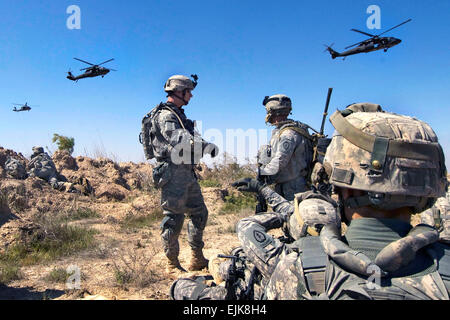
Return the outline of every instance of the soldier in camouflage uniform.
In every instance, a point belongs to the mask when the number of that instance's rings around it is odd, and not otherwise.
[[[194,168],[204,154],[209,154],[214,158],[218,153],[218,147],[203,140],[194,128],[194,122],[186,117],[183,107],[188,104],[192,96],[191,92],[197,84],[195,75],[194,81],[184,76],[176,75],[169,78],[164,87],[168,95],[167,103],[161,103],[154,111],[151,121],[151,130],[150,135],[152,151],[157,163],[153,173],[153,179],[156,186],[161,189],[161,205],[165,216],[161,225],[162,230],[161,234],[165,253],[168,259],[168,271],[180,270],[185,271],[181,266],[178,258],[179,252],[178,238],[182,228],[185,214],[191,218],[188,226],[188,241],[192,251],[192,255],[189,270],[200,270],[208,265],[208,261],[203,255],[203,232],[207,222],[208,214]]]
[[[267,182],[275,183],[275,191],[286,199],[292,201],[295,193],[303,192],[307,190],[307,177],[313,156],[312,139],[308,131],[308,126],[298,121],[287,119],[292,109],[290,97],[280,94],[265,97],[263,104],[267,110],[266,122],[275,126],[270,142],[270,146],[264,146],[259,150],[258,157],[260,165],[260,176],[263,176]]]
[[[330,224],[323,227],[319,237],[305,237],[296,242],[297,248],[280,243],[267,233],[266,225],[246,219],[240,221],[237,227],[240,240],[244,250],[249,256],[254,255],[253,261],[259,270],[272,274],[265,290],[266,299],[449,299],[450,281],[450,247],[439,241],[438,230],[426,225],[419,225],[413,228],[410,224],[411,215],[428,208],[444,193],[446,178],[444,155],[433,130],[425,123],[416,119],[389,113],[373,112],[350,112],[346,114],[337,111],[330,119],[336,130],[324,160],[332,184],[338,196],[341,215],[348,225],[344,238],[336,226]]]
[[[334,224],[339,230],[341,224],[340,217],[336,210],[337,205],[332,199],[320,194],[316,194],[310,191],[297,194],[295,201],[288,201],[268,187],[261,184],[256,179],[244,178],[232,184],[241,191],[252,192],[259,192],[275,212],[260,214],[240,220],[239,225],[244,226],[254,224],[264,227],[265,231],[282,228],[285,235],[273,241],[279,246],[284,245],[288,248],[296,248],[296,241],[304,237],[317,236],[323,226],[329,224]],[[216,286],[207,286],[202,278],[194,279],[185,278],[176,280],[171,287],[171,297],[176,300],[214,300],[249,299],[248,292],[252,293],[250,297],[255,300],[264,299],[264,289],[269,281],[274,270],[268,265],[261,263],[260,258],[244,246],[233,250],[231,255],[239,258],[236,263],[241,271],[240,279],[230,279],[232,275],[231,260],[223,261],[223,259],[215,259],[211,260],[213,264],[209,269],[214,278]]]
[[[47,181],[54,188],[60,190],[72,191],[73,187],[71,183],[67,182],[63,176],[59,175],[52,159],[44,150],[42,147],[33,147],[32,149],[33,153],[30,161],[27,165],[27,172],[30,177],[38,177]]]

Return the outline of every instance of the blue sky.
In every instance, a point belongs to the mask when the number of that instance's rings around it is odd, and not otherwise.
[[[445,151],[448,167],[450,158],[449,101],[450,44],[448,40],[450,1],[363,1],[252,1],[219,0],[199,1],[103,1],[23,1],[1,0],[0,5],[0,145],[29,156],[33,145],[47,146],[51,151],[57,148],[51,141],[54,132],[75,138],[75,155],[93,155],[102,153],[121,161],[143,161],[143,150],[137,139],[143,115],[165,97],[162,87],[166,79],[173,74],[199,74],[199,84],[186,111],[191,119],[202,120],[202,130],[217,129],[225,135],[226,129],[271,129],[264,124],[265,111],[261,103],[265,95],[283,93],[291,97],[294,105],[293,118],[319,129],[328,86],[334,88],[330,106],[330,113],[353,102],[368,101],[381,104],[386,110],[415,116],[429,123],[435,130]],[[379,33],[409,18],[414,20],[387,34],[404,40],[386,53],[381,51],[332,60],[322,45],[334,43],[333,49],[341,51],[346,46],[365,39],[364,35],[348,30],[355,28],[371,33]],[[98,63],[115,57],[107,66],[119,70],[101,78],[84,79],[75,84],[65,78],[69,68],[76,74],[86,66],[72,57]],[[369,5],[378,5],[381,10],[381,30],[369,30],[365,24],[369,16],[365,11]],[[81,10],[81,30],[68,30],[66,8],[77,4]],[[29,112],[16,113],[11,111],[13,103],[26,102],[37,106]],[[328,121],[325,130],[330,136],[333,131]]]

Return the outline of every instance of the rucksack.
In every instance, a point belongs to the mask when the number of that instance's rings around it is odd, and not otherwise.
[[[157,112],[163,109],[166,109],[170,111],[175,115],[183,129],[186,127],[183,124],[183,123],[177,114],[169,107],[163,103],[160,103],[142,118],[142,126],[141,131],[139,135],[139,141],[143,146],[144,150],[144,154],[147,160],[150,160],[156,157],[153,151],[152,140],[152,133],[151,135],[152,127],[152,122]]]

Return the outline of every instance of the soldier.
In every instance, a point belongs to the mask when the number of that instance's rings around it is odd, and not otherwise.
[[[240,223],[255,223],[262,226],[267,230],[283,228],[285,235],[273,240],[279,245],[284,244],[288,247],[296,248],[296,241],[304,237],[317,236],[323,226],[329,224],[334,224],[339,230],[341,225],[340,217],[336,209],[336,204],[332,199],[320,194],[316,194],[310,191],[296,195],[296,201],[288,201],[268,187],[263,185],[254,179],[246,178],[235,182],[233,186],[237,187],[239,191],[259,192],[272,208],[274,212],[257,215],[243,219]],[[264,288],[269,281],[274,269],[267,269],[265,265],[260,263],[257,268],[253,262],[259,260],[252,250],[239,247],[232,251],[231,255],[236,261],[227,260],[223,262],[217,258],[211,260],[209,269],[214,278],[216,286],[207,286],[202,278],[193,279],[185,278],[179,279],[173,283],[170,294],[173,300],[246,300],[250,299],[259,300],[264,298]],[[231,263],[236,263],[233,269]]]
[[[259,270],[271,272],[270,280],[265,289],[266,298],[272,299],[449,299],[450,281],[450,247],[438,241],[438,231],[426,225],[410,226],[411,215],[430,207],[444,191],[446,176],[444,155],[435,134],[429,125],[417,119],[385,112],[347,112],[346,117],[338,110],[330,119],[336,131],[324,159],[325,168],[330,168],[329,178],[338,196],[341,215],[348,225],[345,237],[341,237],[340,231],[331,224],[324,226],[319,237],[302,238],[296,250],[276,241],[266,231],[266,225],[244,219],[237,226],[239,238],[245,252],[254,255],[253,261]]]
[[[272,132],[272,136],[270,142],[270,146],[265,146],[260,149],[258,156],[260,167],[260,175],[271,183],[275,183],[275,191],[287,200],[292,201],[295,193],[303,192],[307,190],[307,178],[313,155],[313,151],[312,138],[308,131],[308,126],[300,122],[288,119],[288,117],[292,110],[291,99],[284,95],[278,94],[270,97],[266,96],[263,103],[267,111],[266,122],[276,127]]]
[[[45,180],[49,182],[52,187],[59,190],[67,189],[71,189],[70,184],[66,181],[61,181],[63,177],[59,175],[52,159],[44,150],[42,147],[33,147],[32,149],[33,153],[30,161],[27,165],[27,172],[30,177],[38,177]]]
[[[329,178],[339,199],[340,216],[348,225],[344,238],[336,225],[328,224],[323,227],[319,237],[304,237],[290,245],[278,241],[268,234],[266,224],[247,218],[240,221],[237,226],[238,234],[243,250],[265,277],[270,277],[264,291],[266,299],[383,299],[448,300],[450,288],[450,246],[439,241],[439,232],[431,226],[420,224],[413,228],[410,223],[411,215],[425,210],[433,205],[437,198],[445,194],[446,172],[444,155],[435,133],[429,125],[417,119],[385,112],[349,112],[345,114],[337,111],[330,119],[336,130],[324,159],[324,167],[329,169]],[[252,179],[249,183],[259,190],[263,186],[257,181]],[[280,215],[280,220],[285,220],[284,216]]]
[[[210,154],[214,158],[218,153],[218,148],[214,144],[208,143],[202,139],[194,127],[194,122],[186,117],[183,106],[187,105],[192,97],[192,92],[197,84],[197,75],[192,75],[194,81],[182,75],[176,75],[169,78],[164,87],[168,97],[167,102],[161,103],[143,119],[143,129],[142,133],[144,149],[147,159],[156,158],[157,164],[153,171],[153,179],[157,188],[161,188],[161,205],[165,216],[161,224],[162,231],[161,235],[165,253],[168,259],[167,271],[185,271],[180,264],[178,257],[179,253],[179,247],[178,238],[182,228],[185,213],[191,218],[188,226],[188,241],[193,253],[188,270],[200,270],[208,265],[208,261],[203,254],[203,232],[207,222],[208,213],[194,169],[203,155]]]

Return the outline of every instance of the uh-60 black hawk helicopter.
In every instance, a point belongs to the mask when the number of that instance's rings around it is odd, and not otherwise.
[[[349,46],[344,49],[348,49],[352,47],[357,46],[356,48],[346,51],[342,52],[338,52],[332,49],[331,46],[325,46],[328,48],[324,51],[328,51],[331,55],[332,59],[334,59],[337,57],[344,57],[351,55],[370,52],[383,49],[385,53],[389,48],[399,44],[402,40],[392,37],[380,37],[380,35],[384,34],[406,23],[411,21],[413,19],[409,19],[377,35],[373,35],[356,29],[352,29],[350,30],[372,37],[368,39]]]
[[[20,106],[20,107],[18,110],[15,106],[14,109],[11,111],[18,112],[25,111],[29,111],[31,110],[31,106],[28,105],[27,102],[24,104],[19,104],[13,103],[13,105]]]
[[[80,79],[91,77],[103,76],[102,77],[102,78],[111,71],[118,71],[114,69],[109,69],[104,67],[100,67],[100,65],[104,64],[113,60],[115,59],[112,59],[108,60],[99,64],[95,65],[89,62],[76,58],[74,58],[74,59],[90,65],[92,66],[90,67],[80,69],[80,71],[86,70],[84,73],[77,76],[74,76],[69,70],[68,74],[67,79],[74,81],[78,81]]]

